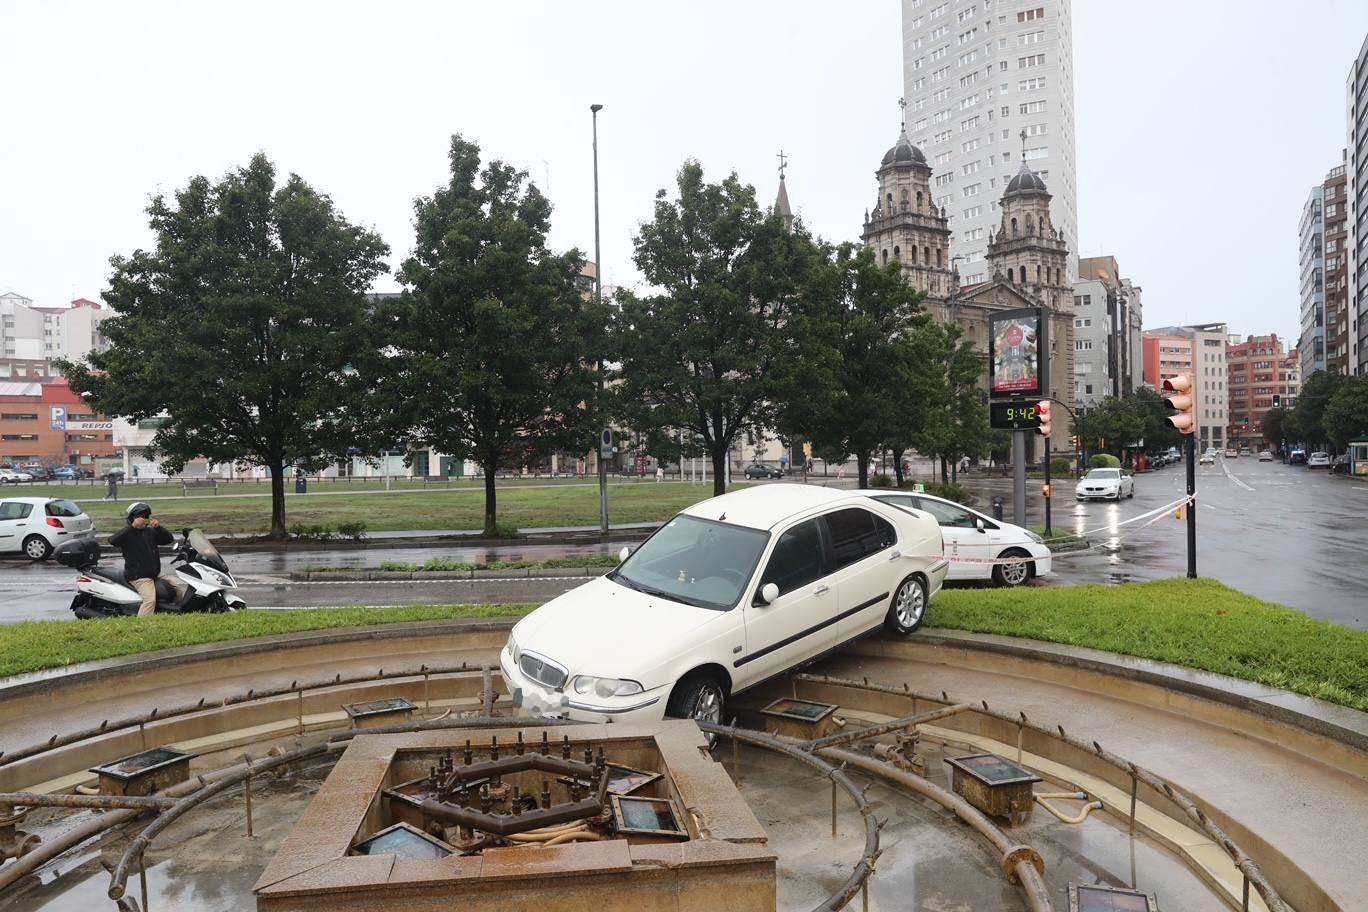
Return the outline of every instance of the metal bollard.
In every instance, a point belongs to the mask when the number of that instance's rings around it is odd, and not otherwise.
[[[992,509],[994,520],[1002,521],[1004,517],[1004,498],[1000,496],[994,496],[992,499]]]

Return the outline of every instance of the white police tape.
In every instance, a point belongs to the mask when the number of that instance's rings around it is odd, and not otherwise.
[[[1080,532],[1070,537],[1080,539],[1103,532],[1109,532],[1145,520],[1143,524],[1127,531],[1134,532],[1154,524],[1176,509],[1188,505],[1195,497],[1185,496],[1178,500],[1126,520],[1095,529]],[[979,558],[963,556],[956,554],[938,554],[932,559],[946,559],[953,563],[981,565],[1003,565],[1018,564],[1030,561],[1035,558],[1018,556],[1003,558]],[[1087,547],[1067,552],[1052,552],[1049,559],[1056,560],[1086,554],[1094,550],[1091,544]],[[1047,539],[1043,542],[1048,546],[1053,539]],[[1115,535],[1108,537],[1120,537]]]

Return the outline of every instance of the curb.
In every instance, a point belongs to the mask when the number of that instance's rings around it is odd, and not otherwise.
[[[567,567],[557,568],[476,569],[451,571],[312,571],[292,572],[286,577],[292,582],[350,582],[407,580],[420,581],[500,579],[553,579],[567,577],[592,577],[604,575],[613,568],[607,567]]]

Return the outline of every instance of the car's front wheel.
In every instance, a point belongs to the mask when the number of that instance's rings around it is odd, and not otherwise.
[[[902,581],[895,592],[884,622],[885,629],[896,635],[905,636],[915,631],[924,621],[927,603],[927,590],[925,582],[918,575],[912,575]]]
[[[46,539],[39,535],[32,535],[23,541],[23,553],[33,561],[46,561],[54,549]]]
[[[722,724],[725,701],[725,690],[714,674],[706,672],[695,672],[685,676],[675,686],[667,704],[666,714],[675,718],[693,719],[697,721]]]
[[[993,582],[998,586],[1005,587],[1015,587],[1025,584],[1031,577],[1031,564],[1026,558],[1030,555],[1019,549],[1009,549],[998,555],[1000,559],[1022,558],[1011,563],[995,564],[992,571]]]

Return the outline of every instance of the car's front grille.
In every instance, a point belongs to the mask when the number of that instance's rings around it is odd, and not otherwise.
[[[535,681],[553,689],[559,689],[564,685],[568,677],[568,671],[551,660],[524,650],[519,657],[519,667],[523,674]]]

